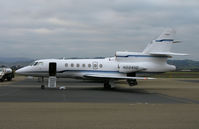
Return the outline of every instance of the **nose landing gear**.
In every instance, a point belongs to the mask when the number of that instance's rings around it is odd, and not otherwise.
[[[41,89],[45,89],[45,85],[41,85]]]
[[[44,81],[44,77],[42,77],[41,84],[42,82],[41,87],[41,89],[45,89]]]

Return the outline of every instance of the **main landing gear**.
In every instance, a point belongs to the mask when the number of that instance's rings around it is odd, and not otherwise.
[[[130,86],[134,86],[138,84],[136,79],[130,80],[129,78],[127,81],[129,85]]]
[[[138,84],[136,79],[127,79],[127,81],[129,85],[130,86],[134,86]],[[132,73],[128,73],[127,76],[130,77],[136,77],[136,73],[134,72]]]
[[[109,82],[110,81],[105,81],[104,84],[104,89],[111,89],[112,88]]]

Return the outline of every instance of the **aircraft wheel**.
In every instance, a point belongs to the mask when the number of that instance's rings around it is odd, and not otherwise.
[[[129,85],[130,86],[134,86],[138,84],[136,79],[134,80],[127,80],[127,81]]]
[[[45,89],[45,86],[43,85],[41,85],[41,89]]]
[[[7,77],[7,80],[10,81],[12,80],[12,77]]]
[[[4,80],[4,78],[0,79],[1,82],[5,81]]]
[[[111,85],[107,82],[104,83],[104,88],[107,89],[111,89]]]

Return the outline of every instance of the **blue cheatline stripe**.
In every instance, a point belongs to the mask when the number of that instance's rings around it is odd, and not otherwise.
[[[61,71],[58,71],[58,73],[69,72],[91,72],[104,73],[119,73],[119,71],[110,71],[96,70],[65,70]]]
[[[115,56],[118,57],[125,57],[123,58],[128,57],[157,57],[166,58],[168,56],[158,56],[146,55],[125,55],[123,56]]]
[[[64,70],[60,71],[57,71],[57,73],[70,72],[90,72],[103,73],[121,73],[118,71],[111,71],[97,70]],[[28,73],[48,73],[48,71],[31,71]]]
[[[154,40],[157,42],[170,41],[175,41],[172,39],[163,39],[159,40]]]

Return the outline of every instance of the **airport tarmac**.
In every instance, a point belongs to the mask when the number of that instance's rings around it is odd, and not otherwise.
[[[181,94],[180,91],[188,92],[191,87],[198,90],[199,86],[197,81],[193,79],[185,80],[187,79],[165,79],[141,81],[139,85],[134,87],[129,87],[126,83],[120,82],[113,89],[109,90],[105,90],[103,87],[103,83],[95,83],[91,81],[78,80],[70,79],[58,79],[57,86],[65,86],[67,90],[60,90],[57,88],[47,88],[44,90],[40,90],[40,82],[36,79],[21,78],[17,78],[16,80],[12,82],[2,83],[3,86],[0,86],[0,102],[85,102],[118,103],[190,103],[199,104],[199,95],[197,96],[198,92],[196,93],[196,97],[183,97],[176,94]],[[172,81],[172,86],[170,86],[170,81]],[[190,94],[193,95],[193,90]],[[191,84],[189,87],[185,86]],[[171,95],[174,91],[176,93]],[[47,85],[47,79],[46,82],[46,87]],[[185,93],[182,94],[185,95]]]
[[[151,129],[157,129],[161,128],[166,129],[199,129],[199,82],[197,78],[189,79],[180,78],[170,79],[163,78],[161,79],[139,81],[139,85],[134,87],[128,87],[125,82],[120,82],[111,90],[107,90],[103,89],[103,84],[79,80],[67,79],[58,79],[57,86],[66,86],[66,90],[51,89],[47,88],[44,90],[40,90],[40,82],[36,79],[33,80],[22,77],[17,77],[11,82],[6,82],[0,83],[0,128],[5,129],[20,129],[27,128],[32,129],[36,128],[47,129],[64,129],[68,128],[83,129],[140,129],[144,128]]]

